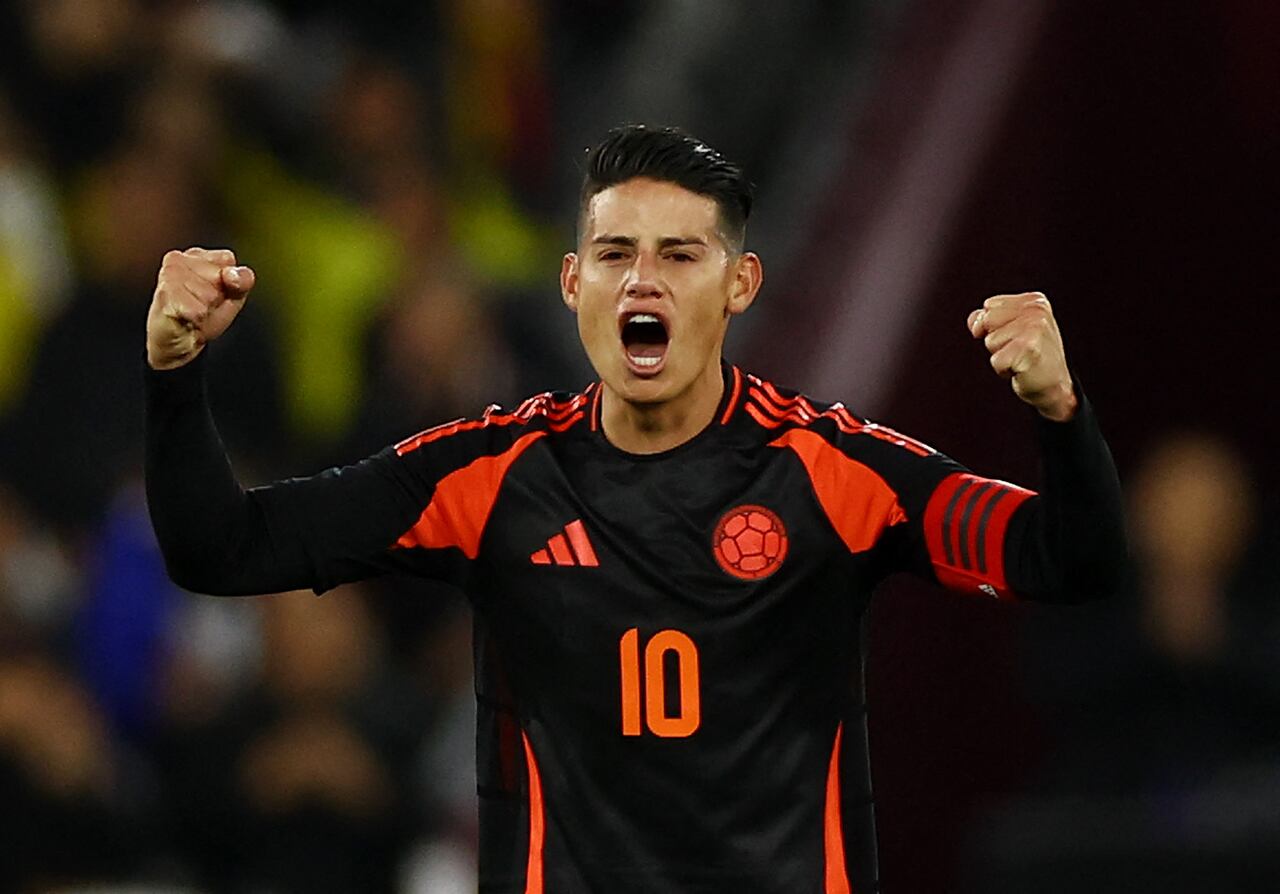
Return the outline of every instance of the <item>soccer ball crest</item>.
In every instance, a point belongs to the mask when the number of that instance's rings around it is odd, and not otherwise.
[[[741,505],[726,512],[716,526],[712,540],[713,552],[720,567],[731,576],[746,580],[758,580],[773,574],[785,559],[788,549],[788,539],[785,527],[776,513],[764,507],[756,505]]]

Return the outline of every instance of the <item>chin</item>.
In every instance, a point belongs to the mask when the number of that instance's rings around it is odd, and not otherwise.
[[[661,374],[652,378],[639,378],[629,374],[625,376],[622,388],[616,389],[619,396],[630,403],[643,405],[658,404],[665,402],[673,397],[675,392],[665,377]]]

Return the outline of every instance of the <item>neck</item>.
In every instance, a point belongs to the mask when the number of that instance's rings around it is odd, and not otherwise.
[[[606,437],[615,446],[629,453],[652,454],[672,449],[690,440],[710,424],[723,396],[724,384],[718,356],[688,388],[672,399],[656,403],[630,402],[605,385],[602,397],[601,419]]]

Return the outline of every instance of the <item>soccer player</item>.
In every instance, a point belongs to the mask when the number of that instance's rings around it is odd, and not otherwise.
[[[426,430],[354,465],[243,492],[228,465],[204,398],[203,351],[240,313],[256,275],[228,250],[190,249],[165,255],[147,322],[147,488],[155,528],[174,580],[192,591],[232,595],[310,588],[320,593],[341,583],[391,571],[431,576],[463,587],[475,612],[481,890],[497,892],[872,892],[878,885],[863,692],[855,685],[863,658],[859,627],[876,583],[903,569],[978,598],[1075,600],[1109,588],[1124,553],[1118,479],[1088,403],[1072,380],[1048,300],[1038,292],[991,297],[967,319],[971,335],[984,340],[993,367],[1035,411],[1045,472],[1043,494],[974,475],[931,448],[830,403],[767,382],[721,359],[729,320],[750,308],[762,282],[761,260],[743,247],[752,194],[739,168],[681,131],[629,126],[614,131],[591,153],[580,202],[576,251],[564,255],[560,288],[599,380],[579,393],[549,393]]]

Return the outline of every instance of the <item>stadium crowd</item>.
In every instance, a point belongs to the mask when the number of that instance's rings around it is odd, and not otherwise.
[[[147,520],[141,487],[141,325],[160,256],[173,246],[233,244],[267,274],[255,308],[214,356],[213,388],[225,438],[248,481],[296,473],[379,448],[432,421],[461,415],[560,369],[560,349],[539,342],[546,327],[521,328],[514,308],[542,270],[557,235],[522,209],[538,199],[542,135],[519,120],[541,116],[536,21],[511,3],[513,30],[456,3],[437,51],[468,44],[448,80],[458,95],[424,96],[425,72],[396,57],[394,42],[329,15],[242,3],[177,4],[58,2],[6,5],[0,105],[0,468],[0,644],[0,812],[0,891],[45,890],[76,882],[133,880],[203,890],[467,890],[474,860],[468,631],[457,595],[402,584],[354,589],[319,602],[310,593],[237,603],[189,598],[168,581]],[[467,171],[442,190],[436,104],[470,105],[468,90],[492,96],[486,116],[446,116]]]
[[[169,582],[151,532],[141,487],[143,322],[160,257],[174,246],[231,246],[261,277],[248,310],[211,354],[211,400],[224,439],[245,485],[353,460],[434,423],[551,387],[581,387],[590,374],[555,298],[554,274],[570,237],[577,172],[562,162],[616,121],[584,67],[614,64],[631,109],[695,121],[707,109],[768,196],[780,128],[755,127],[762,102],[789,103],[786,91],[743,92],[712,77],[698,97],[682,94],[680,83],[698,64],[714,71],[751,39],[830,48],[849,24],[796,13],[845,4],[770,4],[790,14],[742,16],[657,72],[642,64],[658,30],[599,28],[605,17],[635,18],[636,0],[604,5],[585,0],[370,0],[360,5],[294,0],[23,0],[0,7],[0,829],[0,891],[35,892],[111,883],[167,891],[474,891],[474,789],[470,622],[460,595],[417,580],[375,581],[316,598],[310,592],[241,601],[191,597]],[[1100,879],[1116,882],[1116,867],[1166,866],[1188,878],[1174,856],[1207,852],[1219,880],[1243,865],[1250,872],[1235,890],[1280,877],[1251,844],[1280,840],[1280,665],[1269,534],[1246,468],[1227,443],[1199,438],[1156,444],[1131,489],[1136,559],[1128,598],[1078,615],[1032,614],[1027,629],[1029,698],[1044,706],[1044,776],[988,816],[974,835],[974,890],[1039,890],[1086,854]],[[760,63],[760,79],[833,80],[823,52],[811,50],[804,71]],[[662,27],[696,26],[719,3],[666,3]],[[1152,877],[1137,875],[1115,889],[1095,880],[1090,890],[1145,890]]]

